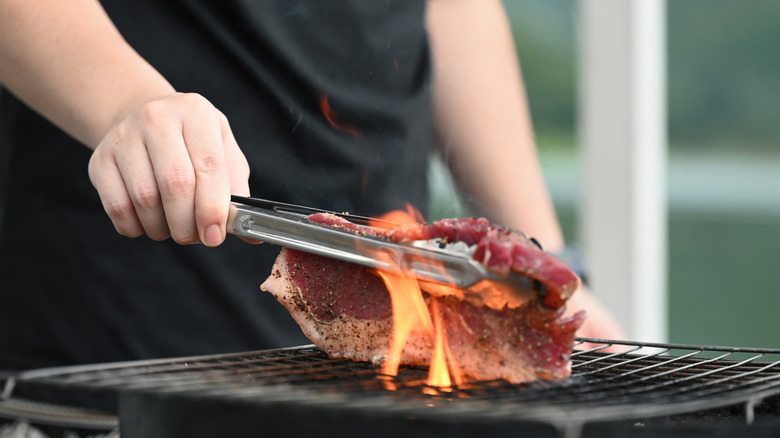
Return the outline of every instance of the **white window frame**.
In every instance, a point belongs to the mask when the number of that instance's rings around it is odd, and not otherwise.
[[[601,298],[627,330],[630,340],[665,342],[668,338],[667,315],[667,231],[666,170],[667,161],[666,100],[665,0],[579,0],[579,137],[583,169],[583,188],[580,206],[580,238],[584,257],[588,266],[591,290]]]

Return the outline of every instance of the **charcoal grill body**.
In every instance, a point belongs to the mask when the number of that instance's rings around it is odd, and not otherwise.
[[[743,406],[736,406],[673,416],[588,422],[580,427],[572,425],[555,425],[543,421],[503,419],[499,421],[474,418],[432,418],[372,412],[357,412],[334,407],[313,408],[307,405],[240,403],[181,396],[161,396],[157,394],[132,393],[120,395],[120,419],[122,438],[167,438],[175,436],[185,436],[193,438],[210,438],[218,436],[323,436],[392,438],[473,437],[574,438],[689,438],[693,437],[728,438],[747,436],[754,438],[775,438],[780,435],[780,422],[777,409],[747,425]]]
[[[753,437],[780,436],[780,350],[627,343],[614,343],[620,353],[605,353],[598,349],[574,352],[572,377],[563,381],[513,385],[502,381],[478,382],[444,390],[425,386],[426,369],[411,367],[403,368],[397,377],[383,376],[370,364],[331,358],[313,346],[225,355],[36,370],[8,378],[0,405],[1,418],[4,403],[41,391],[89,394],[118,401],[111,413],[117,415],[123,438],[183,436],[196,437],[259,435],[391,436],[395,437],[440,436],[462,437],[505,436],[560,437],[733,436],[748,433]]]
[[[521,432],[523,436],[557,438],[561,435],[554,426],[541,422],[495,422],[471,420],[421,418],[408,415],[393,415],[386,412],[356,411],[336,406],[311,406],[283,403],[246,403],[190,397],[178,395],[162,397],[158,394],[134,393],[120,395],[120,419],[122,438],[165,438],[176,436],[199,438],[222,436],[321,436],[399,438],[516,436]]]

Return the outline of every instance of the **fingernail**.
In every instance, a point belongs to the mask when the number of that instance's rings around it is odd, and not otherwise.
[[[219,226],[220,225],[212,224],[205,229],[203,243],[207,246],[213,247],[221,244],[223,239],[221,230]]]

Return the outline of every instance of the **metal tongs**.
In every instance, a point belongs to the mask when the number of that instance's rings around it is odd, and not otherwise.
[[[232,196],[231,216],[228,225],[230,233],[243,237],[357,264],[380,270],[398,273],[404,271],[413,273],[424,288],[426,284],[433,287],[453,287],[467,289],[478,289],[487,282],[493,287],[507,286],[512,289],[514,295],[526,299],[537,295],[540,286],[537,281],[515,272],[506,277],[487,270],[483,265],[471,258],[471,251],[456,251],[447,249],[448,244],[425,241],[398,243],[382,238],[358,233],[308,221],[307,216],[317,213],[328,213],[343,217],[353,223],[364,226],[369,225],[369,218],[343,213],[336,213],[324,210],[254,198]],[[385,256],[378,258],[377,253]],[[399,225],[386,221],[390,225]]]

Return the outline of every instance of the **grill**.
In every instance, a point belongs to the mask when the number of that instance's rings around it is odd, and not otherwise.
[[[418,436],[442,435],[463,436],[526,431],[531,436],[569,437],[588,436],[630,436],[657,430],[684,432],[697,428],[741,426],[780,425],[777,399],[780,392],[780,350],[623,342],[583,339],[596,347],[575,346],[572,377],[562,382],[537,382],[515,385],[500,381],[480,381],[453,388],[426,387],[427,368],[403,367],[398,376],[384,376],[370,364],[330,358],[314,345],[246,353],[33,370],[6,378],[0,415],[24,416],[19,399],[30,399],[45,391],[48,398],[83,396],[107,400],[120,420],[123,438],[183,435],[195,437],[259,432],[365,434],[373,436]],[[43,418],[49,407],[25,408]],[[604,352],[611,345],[616,352]]]

